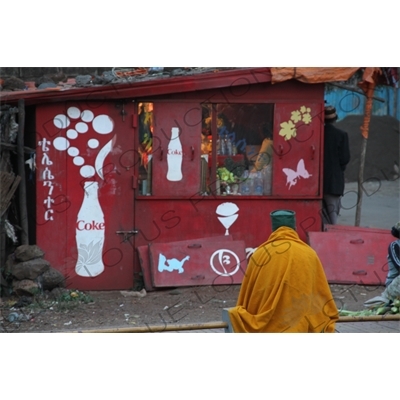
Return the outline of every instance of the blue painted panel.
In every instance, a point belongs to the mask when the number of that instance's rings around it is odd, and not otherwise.
[[[333,87],[329,87],[329,90],[325,90],[325,99],[327,103],[335,106],[340,121],[348,115],[363,115],[364,113],[366,98],[363,94],[349,91],[344,89]],[[375,89],[374,96],[384,99],[384,102],[374,100],[372,114],[375,115],[385,115],[394,116],[400,121],[400,88],[387,87],[383,86]],[[399,101],[398,99],[396,113],[394,109],[394,94],[396,90]]]

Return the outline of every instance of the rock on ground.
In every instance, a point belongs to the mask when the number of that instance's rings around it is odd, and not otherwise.
[[[59,271],[52,267],[49,267],[43,274],[39,276],[39,280],[41,284],[43,290],[51,290],[58,287],[65,287],[65,279],[63,275]]]
[[[31,280],[25,279],[21,280],[17,280],[13,281],[13,291],[16,295],[20,296],[24,296],[27,295],[32,296],[38,293],[40,289],[37,283]]]
[[[36,245],[20,245],[22,246],[17,247],[15,251],[15,259],[22,262],[37,258],[43,257],[45,253]]]
[[[48,261],[41,258],[30,260],[13,265],[11,273],[15,278],[21,280],[26,279],[35,280],[38,276],[42,274],[50,268],[50,264]]]

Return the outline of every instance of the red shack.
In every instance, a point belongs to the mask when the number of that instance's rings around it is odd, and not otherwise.
[[[271,231],[269,213],[276,209],[290,209],[296,211],[299,236],[306,241],[308,231],[321,231],[322,165],[324,83],[308,84],[293,80],[272,84],[270,68],[243,68],[207,73],[140,80],[113,85],[52,91],[47,89],[24,94],[26,106],[31,108],[36,130],[36,244],[46,252],[46,259],[66,276],[70,286],[82,290],[131,289],[142,274],[147,289],[166,286],[240,283],[249,253],[267,239]],[[11,102],[19,96],[12,93],[2,101]]]

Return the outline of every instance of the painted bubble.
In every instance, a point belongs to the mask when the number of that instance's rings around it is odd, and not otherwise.
[[[74,147],[70,147],[67,152],[70,156],[75,157],[79,155],[79,151],[78,148]]]
[[[83,157],[79,156],[75,157],[74,156],[73,162],[75,165],[80,166],[84,164],[84,160]]]
[[[78,131],[76,132],[82,133],[86,133],[88,130],[88,126],[87,124],[83,122],[80,122],[76,124],[75,129]]]
[[[219,215],[227,217],[227,216],[231,216],[238,212],[240,210],[239,209],[236,204],[229,202],[228,202],[220,204],[217,208],[216,213]]]
[[[69,129],[66,134],[69,139],[75,139],[79,136],[78,135],[77,131],[73,129]]]
[[[68,140],[66,138],[62,137],[56,137],[58,138],[54,139],[53,144],[56,149],[60,151],[65,151],[69,146],[70,145]]]
[[[88,147],[94,149],[98,147],[99,145],[99,141],[96,139],[90,139],[88,142]]]
[[[65,129],[70,125],[70,121],[68,117],[66,115],[60,114],[56,116],[55,115],[53,122],[56,127],[60,129]]]
[[[81,114],[80,110],[76,107],[69,107],[67,111],[68,116],[72,119],[76,119],[79,118],[80,114]]]
[[[81,176],[85,178],[89,178],[94,176],[95,174],[95,170],[93,166],[86,165],[82,167],[81,166],[80,172]]]
[[[81,119],[85,122],[91,122],[93,120],[94,116],[93,112],[89,110],[84,110],[81,115]]]
[[[108,134],[112,132],[114,127],[114,123],[112,119],[107,115],[100,115],[95,118],[94,119],[92,124],[95,131],[100,134]]]

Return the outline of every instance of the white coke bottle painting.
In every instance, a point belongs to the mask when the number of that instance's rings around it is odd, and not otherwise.
[[[54,148],[59,151],[66,151],[68,155],[72,157],[73,164],[78,167],[80,176],[87,180],[84,185],[83,201],[77,216],[76,225],[76,242],[78,255],[75,270],[76,274],[82,277],[94,277],[99,275],[105,270],[102,258],[105,239],[105,218],[98,197],[99,183],[93,180],[96,174],[104,182],[103,166],[105,159],[112,150],[117,136],[103,140],[114,131],[114,122],[110,116],[103,114],[97,116],[89,109],[82,111],[76,107],[68,107],[67,115],[61,114],[54,117],[53,124],[61,131],[65,131],[66,136],[58,136],[53,141]],[[84,148],[80,149],[72,144],[80,135],[84,135]],[[97,150],[94,166],[90,164],[87,158]],[[86,152],[87,148],[91,151]]]
[[[172,181],[178,181],[182,180],[182,161],[183,157],[182,146],[179,135],[179,128],[173,127],[171,130],[171,138],[168,145],[167,160],[167,180]]]
[[[98,195],[98,182],[87,181],[84,185],[84,197],[83,202],[77,217],[76,230],[76,239],[78,254],[78,258],[75,270],[78,275],[84,277],[93,277],[101,274],[104,270],[104,266],[102,258],[102,253],[105,235],[105,228],[104,215],[99,202]]]

